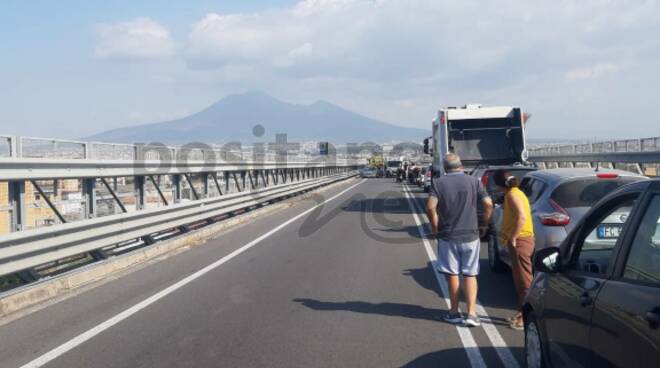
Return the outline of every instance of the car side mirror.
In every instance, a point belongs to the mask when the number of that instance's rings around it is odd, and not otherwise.
[[[535,270],[538,271],[548,273],[555,273],[559,272],[560,258],[559,251],[559,247],[549,247],[540,249],[535,252],[533,261]]]

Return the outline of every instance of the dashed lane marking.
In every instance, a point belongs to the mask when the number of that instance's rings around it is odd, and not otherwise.
[[[362,180],[337,194],[299,214],[274,228],[257,238],[211,264],[201,269],[159,292],[101,323],[31,361],[22,366],[21,368],[35,368],[40,367],[48,363],[117,324],[177,290],[183,287],[234,258],[290,224],[308,214],[317,208],[339,197],[364,182],[366,180]]]

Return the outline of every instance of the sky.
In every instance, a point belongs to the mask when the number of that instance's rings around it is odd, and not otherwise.
[[[192,0],[167,3],[153,0],[93,1],[6,0],[0,3],[0,134],[74,139],[109,129],[178,118],[198,111],[227,95],[259,89],[287,102],[304,103],[326,100],[353,111],[394,124],[430,130],[430,122],[439,108],[477,102],[486,105],[517,105],[533,115],[528,125],[528,137],[554,139],[589,139],[636,138],[660,136],[660,120],[656,108],[660,94],[660,0],[543,0],[535,1],[513,0],[490,1],[462,0],[380,0],[228,1]]]

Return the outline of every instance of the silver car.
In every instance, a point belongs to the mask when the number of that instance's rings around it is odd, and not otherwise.
[[[541,249],[550,246],[558,246],[581,217],[590,209],[592,205],[607,194],[621,186],[632,182],[649,179],[644,176],[625,171],[601,169],[598,171],[586,168],[562,168],[556,169],[534,171],[527,174],[521,181],[520,189],[527,195],[531,207],[532,219],[535,235],[535,249]],[[488,239],[488,256],[490,268],[494,271],[504,270],[504,265],[510,266],[511,262],[507,247],[499,244],[499,233],[501,229],[503,212],[501,204],[496,204],[492,218],[494,233]],[[599,234],[601,240],[605,242],[616,236],[626,218],[625,213],[611,218],[608,226],[604,226]]]

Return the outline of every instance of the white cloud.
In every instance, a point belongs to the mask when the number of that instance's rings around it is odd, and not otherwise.
[[[125,22],[100,24],[96,26],[96,33],[98,41],[94,51],[94,56],[101,59],[150,59],[173,55],[175,49],[174,44],[167,29],[160,24],[148,18],[138,18]]]
[[[381,80],[433,79],[438,83],[460,79],[484,78],[482,73],[493,73],[505,70],[529,73],[567,72],[585,64],[585,59],[614,57],[629,45],[622,40],[637,35],[648,39],[647,27],[660,19],[655,2],[643,1],[622,3],[587,0],[577,4],[569,0],[533,2],[515,0],[493,3],[472,1],[372,0],[305,0],[288,9],[251,14],[209,14],[191,26],[187,58],[191,67],[218,68],[228,64],[247,63],[305,77],[331,76]],[[524,70],[518,67],[526,63]]]
[[[543,0],[539,1],[507,0],[492,2],[473,0],[304,0],[288,8],[253,13],[207,14],[191,26],[184,55],[187,65],[200,77],[215,81],[235,76],[230,82],[238,89],[267,89],[292,100],[327,99],[383,120],[424,126],[438,106],[472,103],[521,105],[535,114],[533,134],[555,134],[563,123],[567,130],[579,125],[584,131],[603,130],[604,121],[617,119],[613,113],[602,118],[600,104],[624,104],[640,111],[645,108],[640,94],[654,94],[649,78],[660,79],[655,65],[660,57],[660,38],[649,35],[660,34],[660,2],[647,0],[616,1],[588,0]],[[230,73],[238,66],[249,73]]]

